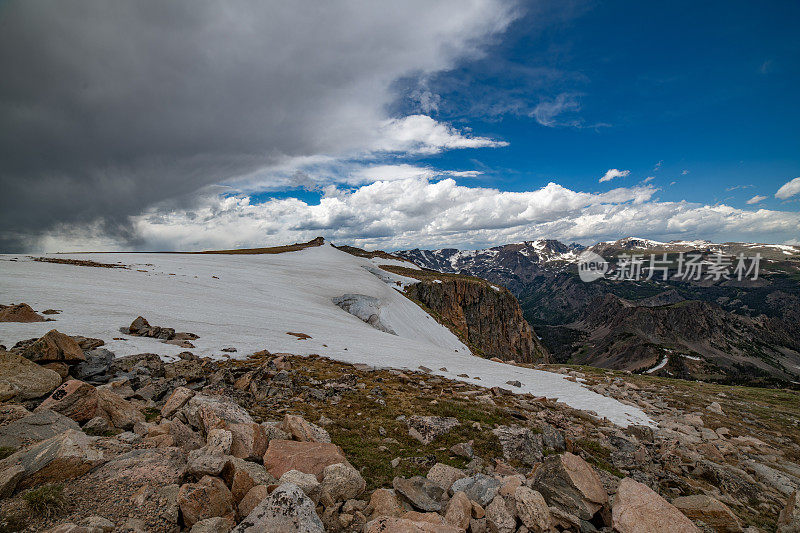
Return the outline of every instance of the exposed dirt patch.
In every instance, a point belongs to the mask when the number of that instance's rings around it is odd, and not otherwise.
[[[105,268],[112,268],[129,269],[127,265],[120,264],[102,263],[90,260],[83,260],[48,257],[34,257],[33,260],[39,262],[43,262],[59,264],[65,264],[79,266]]]

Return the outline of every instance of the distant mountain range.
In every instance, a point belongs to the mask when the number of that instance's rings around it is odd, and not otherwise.
[[[479,250],[406,250],[393,253],[426,269],[442,272],[469,274],[506,287],[518,298],[524,313],[554,360],[686,378],[769,385],[796,385],[800,380],[800,246],[753,243],[714,243],[700,240],[661,242],[642,238],[630,237],[586,247],[543,238]],[[647,262],[651,254],[669,259],[667,281],[659,274],[652,279],[622,280],[601,279],[587,284],[578,275],[578,262],[585,251],[591,251],[607,259],[612,266],[619,266],[620,257],[639,255]],[[740,254],[749,259],[760,254],[759,279],[724,279],[684,279],[677,277],[679,254],[699,255],[707,267],[719,253],[733,260]]]

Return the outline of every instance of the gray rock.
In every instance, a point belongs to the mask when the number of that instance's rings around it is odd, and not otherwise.
[[[324,533],[324,528],[322,522],[316,513],[313,502],[306,496],[300,488],[291,483],[286,483],[275,489],[271,495],[263,500],[233,531],[237,533],[261,533],[265,532],[278,533]]]
[[[189,533],[229,533],[233,527],[233,523],[229,519],[222,517],[213,517],[198,522],[193,525]]]
[[[728,465],[720,465],[704,459],[699,461],[692,473],[693,476],[704,480],[714,485],[719,488],[721,492],[734,496],[741,500],[753,500],[757,499],[761,492],[754,479],[744,471],[738,468]]]
[[[318,501],[321,488],[321,485],[314,474],[309,474],[301,472],[297,470],[289,470],[282,475],[279,481],[280,484],[291,483],[297,486],[308,496],[314,501]]]
[[[71,419],[49,409],[44,409],[0,427],[0,446],[17,448],[27,443],[42,441],[57,435],[69,429],[80,430],[78,424]]]
[[[503,496],[496,496],[489,505],[485,509],[487,524],[490,530],[494,533],[513,533],[516,529],[516,523],[515,514],[510,511],[505,502]]]
[[[213,429],[223,428],[228,423],[253,423],[252,418],[245,409],[229,398],[221,396],[212,396],[197,394],[191,398],[181,410],[189,424],[196,428],[202,429],[206,435]]]
[[[426,476],[426,478],[440,486],[443,490],[447,492],[455,481],[466,477],[466,474],[461,470],[451,466],[440,463],[437,463],[429,470]]]
[[[453,445],[450,449],[451,452],[458,456],[464,457],[471,460],[474,456],[474,451],[472,445],[468,442],[463,442]]]
[[[532,481],[532,488],[540,492],[550,506],[555,506],[583,520],[590,520],[602,507],[608,503],[608,495],[598,475],[591,466],[579,457],[568,452],[561,455],[549,456],[535,472]]]
[[[187,472],[198,477],[206,475],[219,476],[227,463],[228,458],[222,453],[216,450],[210,450],[207,448],[200,449],[191,451],[188,456]]]
[[[460,491],[464,492],[469,499],[484,507],[488,505],[496,496],[500,488],[500,482],[492,477],[479,473],[472,476],[455,481],[450,488],[450,492],[453,493]]]
[[[115,356],[113,352],[103,348],[96,348],[85,352],[86,359],[72,368],[72,375],[77,379],[94,384],[98,384],[107,382],[109,378],[108,373]]]
[[[748,460],[743,465],[746,470],[752,473],[760,479],[766,484],[776,489],[787,496],[793,493],[800,485],[797,479],[768,466],[757,462],[753,460]]]
[[[397,477],[394,478],[393,485],[395,492],[403,496],[414,508],[427,512],[439,512],[442,508],[441,499],[444,494],[444,490],[436,484],[420,476],[415,476],[408,479]]]
[[[122,374],[126,373],[141,374],[145,374],[154,377],[163,377],[164,373],[164,364],[159,355],[151,353],[141,353],[114,359],[111,364],[109,370],[109,374]]]
[[[337,463],[325,467],[323,473],[322,488],[327,491],[334,501],[344,501],[355,498],[363,492],[366,487],[366,482],[360,474],[353,466],[348,463]]]
[[[543,422],[541,426],[542,432],[542,442],[545,448],[551,449],[557,451],[565,451],[565,440],[564,436],[561,432],[551,425]]]
[[[511,461],[518,461],[528,466],[531,466],[543,460],[543,438],[541,434],[534,433],[531,429],[521,426],[499,426],[492,431],[500,442],[505,459]]]
[[[415,416],[408,417],[407,422],[409,429],[409,435],[418,440],[425,445],[429,444],[436,438],[447,433],[459,425],[459,421],[455,418],[451,417],[431,416]]]

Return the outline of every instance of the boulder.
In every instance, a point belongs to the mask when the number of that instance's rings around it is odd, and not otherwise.
[[[170,418],[188,402],[195,394],[195,392],[185,387],[177,387],[172,392],[164,404],[161,410],[161,416],[165,418]]]
[[[487,506],[496,496],[500,488],[500,482],[494,478],[483,474],[479,473],[472,476],[455,481],[451,486],[450,492],[454,494],[455,492],[462,491],[472,501],[483,507]]]
[[[198,360],[179,360],[164,366],[165,371],[164,375],[166,379],[170,380],[175,379],[183,379],[188,383],[197,382],[203,380],[206,376],[202,363]],[[185,343],[186,341],[181,341]]]
[[[54,371],[59,374],[62,380],[68,377],[70,368],[66,363],[58,362],[48,363],[42,364],[43,367]]]
[[[439,512],[442,508],[441,501],[444,491],[440,486],[420,476],[415,476],[407,479],[399,477],[395,477],[393,481],[393,487],[396,493],[405,498],[414,508],[428,512]]]
[[[28,304],[20,303],[20,304],[4,306],[0,306],[0,322],[20,322],[24,323],[39,322],[45,321],[44,317],[36,313]]]
[[[254,423],[240,423],[228,424],[227,428],[230,432],[232,436],[232,443],[230,449],[230,455],[247,460],[256,461],[262,460],[267,448],[267,439],[261,426],[253,422]]]
[[[313,474],[308,474],[295,470],[290,470],[282,475],[278,483],[280,484],[291,483],[297,486],[316,503],[319,499],[322,485]]]
[[[233,499],[231,493],[224,483],[220,478],[209,476],[204,476],[196,483],[188,483],[181,486],[178,495],[178,503],[186,526],[191,527],[196,523],[207,518],[218,517],[223,517],[233,521],[235,516],[233,508]]]
[[[409,429],[409,435],[422,443],[426,445],[430,444],[434,439],[447,433],[460,424],[458,420],[452,417],[430,416],[415,416],[408,417],[407,422]]]
[[[22,401],[47,395],[61,384],[61,378],[57,372],[43,367],[17,354],[0,351],[0,388],[3,392],[3,396],[7,399],[15,398]]]
[[[794,491],[789,497],[785,506],[780,513],[777,522],[777,533],[795,533],[800,532],[800,492]]]
[[[180,482],[184,474],[186,465],[186,459],[179,449],[173,447],[164,449],[136,449],[115,457],[90,473],[90,480],[111,490],[120,492],[122,488],[135,491],[145,487],[161,487],[170,486]]]
[[[648,487],[630,478],[624,478],[619,485],[612,509],[612,522],[614,530],[620,533],[699,533],[700,531],[688,517]]]
[[[254,422],[246,410],[231,399],[221,396],[212,396],[197,394],[188,400],[183,410],[187,420],[191,425],[201,430],[206,434],[213,429],[225,428],[227,424],[238,423],[250,423]]]
[[[0,447],[9,447],[18,448],[29,443],[42,441],[53,437],[71,429],[76,430],[80,429],[76,422],[60,414],[48,409],[38,409],[37,411],[0,427]]]
[[[187,473],[196,477],[201,477],[206,475],[217,476],[221,475],[227,463],[227,456],[217,450],[205,448],[190,451],[187,458]]]
[[[85,353],[85,360],[72,367],[72,375],[76,378],[80,380],[98,384],[107,381],[107,374],[115,355],[109,350],[102,348],[95,348]]]
[[[71,379],[62,384],[46,399],[35,410],[52,410],[80,423],[88,422],[98,414],[98,393],[95,387],[79,380]]]
[[[544,533],[550,531],[553,526],[550,511],[542,495],[538,492],[524,486],[520,486],[515,490],[514,497],[516,505],[517,514],[525,527],[530,531],[534,533]]]
[[[499,426],[491,431],[499,439],[503,452],[504,458],[509,461],[517,461],[528,466],[531,466],[543,460],[543,439],[541,434],[534,433],[531,429],[526,427],[516,425],[514,426]]]
[[[73,338],[54,329],[50,331],[40,338],[27,346],[22,350],[21,355],[30,360],[39,363],[57,362],[78,363],[85,360],[84,353],[78,344]]]
[[[376,518],[382,516],[386,516],[399,517],[406,511],[393,489],[381,489],[374,490],[371,496],[365,515]]]
[[[468,528],[472,514],[472,504],[468,497],[460,491],[455,493],[448,503],[446,507],[444,516],[445,520],[448,524],[461,530],[465,530]]]
[[[348,463],[336,463],[325,467],[323,471],[322,489],[327,491],[333,501],[344,501],[355,498],[365,490],[366,486],[366,482],[358,471],[353,466]]]
[[[143,316],[138,316],[131,324],[128,329],[128,333],[135,335],[146,335],[149,331],[151,327],[147,320]]]
[[[233,435],[229,430],[220,428],[218,429],[214,429],[208,432],[206,439],[206,444],[205,448],[226,455],[230,454],[233,441]]]
[[[237,510],[237,516],[239,520],[249,515],[262,501],[268,497],[268,490],[266,485],[256,485],[251,488],[240,501]]]
[[[68,479],[79,477],[99,464],[103,462],[103,454],[92,447],[92,440],[82,432],[74,429],[70,429],[62,433],[41,442],[31,447],[17,452],[0,462],[0,475],[8,468],[21,466],[26,472],[15,488],[26,488],[45,483],[55,483]]]
[[[98,389],[98,406],[108,417],[114,426],[121,429],[130,429],[138,422],[145,422],[145,416],[134,405],[110,390],[104,389]]]
[[[233,531],[237,533],[260,533],[264,532],[277,533],[324,533],[323,523],[315,512],[314,504],[303,492],[300,488],[290,483],[286,483],[274,490],[271,495],[258,504],[248,516],[241,521]]]
[[[130,379],[126,378],[116,379],[105,384],[98,386],[98,390],[107,390],[116,394],[124,399],[129,399],[135,395]]]
[[[96,349],[106,344],[102,339],[75,335],[71,337],[78,343],[78,344],[82,350],[87,351]]]
[[[712,528],[715,532],[724,533],[740,533],[742,530],[742,525],[734,513],[723,503],[707,495],[694,495],[690,496],[680,497],[672,501],[672,504],[685,515],[693,520],[699,520]]]
[[[426,476],[429,480],[437,484],[445,491],[449,491],[450,488],[455,481],[466,477],[466,474],[460,469],[441,463],[437,463],[429,470]]]
[[[108,370],[108,374],[121,374],[128,373],[144,375],[154,378],[159,378],[164,376],[164,364],[159,355],[151,353],[140,353],[113,359]]]
[[[564,451],[566,446],[564,435],[557,429],[551,425],[543,422],[541,425],[542,434],[541,432],[542,443],[545,448],[551,449],[557,451]]]
[[[342,450],[339,446],[330,443],[304,442],[274,439],[270,441],[264,459],[264,465],[268,472],[276,478],[280,478],[284,473],[292,469],[313,474],[321,481],[324,468],[328,465],[347,462]]]
[[[561,455],[547,457],[542,466],[536,469],[532,482],[532,488],[540,492],[550,506],[555,506],[584,520],[590,520],[602,507],[608,503],[608,495],[598,475],[591,466],[578,456],[567,452]]]
[[[226,463],[222,471],[222,477],[230,487],[235,502],[238,504],[251,488],[257,485],[271,485],[276,483],[276,478],[269,474],[262,465],[229,456],[226,459]]]
[[[174,438],[174,445],[180,448],[186,452],[203,447],[205,443],[201,436],[187,425],[177,419],[173,419],[168,424],[168,433]]]
[[[515,516],[507,506],[503,497],[498,495],[492,501],[485,509],[487,524],[493,533],[513,533],[516,529],[516,521]]]
[[[179,509],[177,498],[181,482],[184,476],[186,461],[184,454],[176,447],[153,449],[135,449],[114,458],[85,475],[80,481],[81,485],[91,490],[98,486],[98,497],[102,498],[102,508],[105,516],[125,517],[131,514],[146,521],[144,531],[174,531],[178,523]]]
[[[289,434],[296,440],[310,442],[318,442],[331,443],[330,435],[322,428],[305,420],[300,416],[286,414],[281,424],[280,429]]]
[[[191,528],[190,533],[229,533],[234,526],[234,522],[228,518],[220,517],[213,517],[196,522]]]

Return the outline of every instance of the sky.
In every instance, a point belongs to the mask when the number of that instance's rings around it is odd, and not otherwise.
[[[391,2],[229,1],[5,0],[0,9],[0,252],[95,250],[189,250],[276,245],[318,237],[371,249],[476,248],[545,237],[585,244],[627,236],[800,244],[800,107],[796,101],[800,77],[800,4],[793,2],[635,2],[459,0]]]

